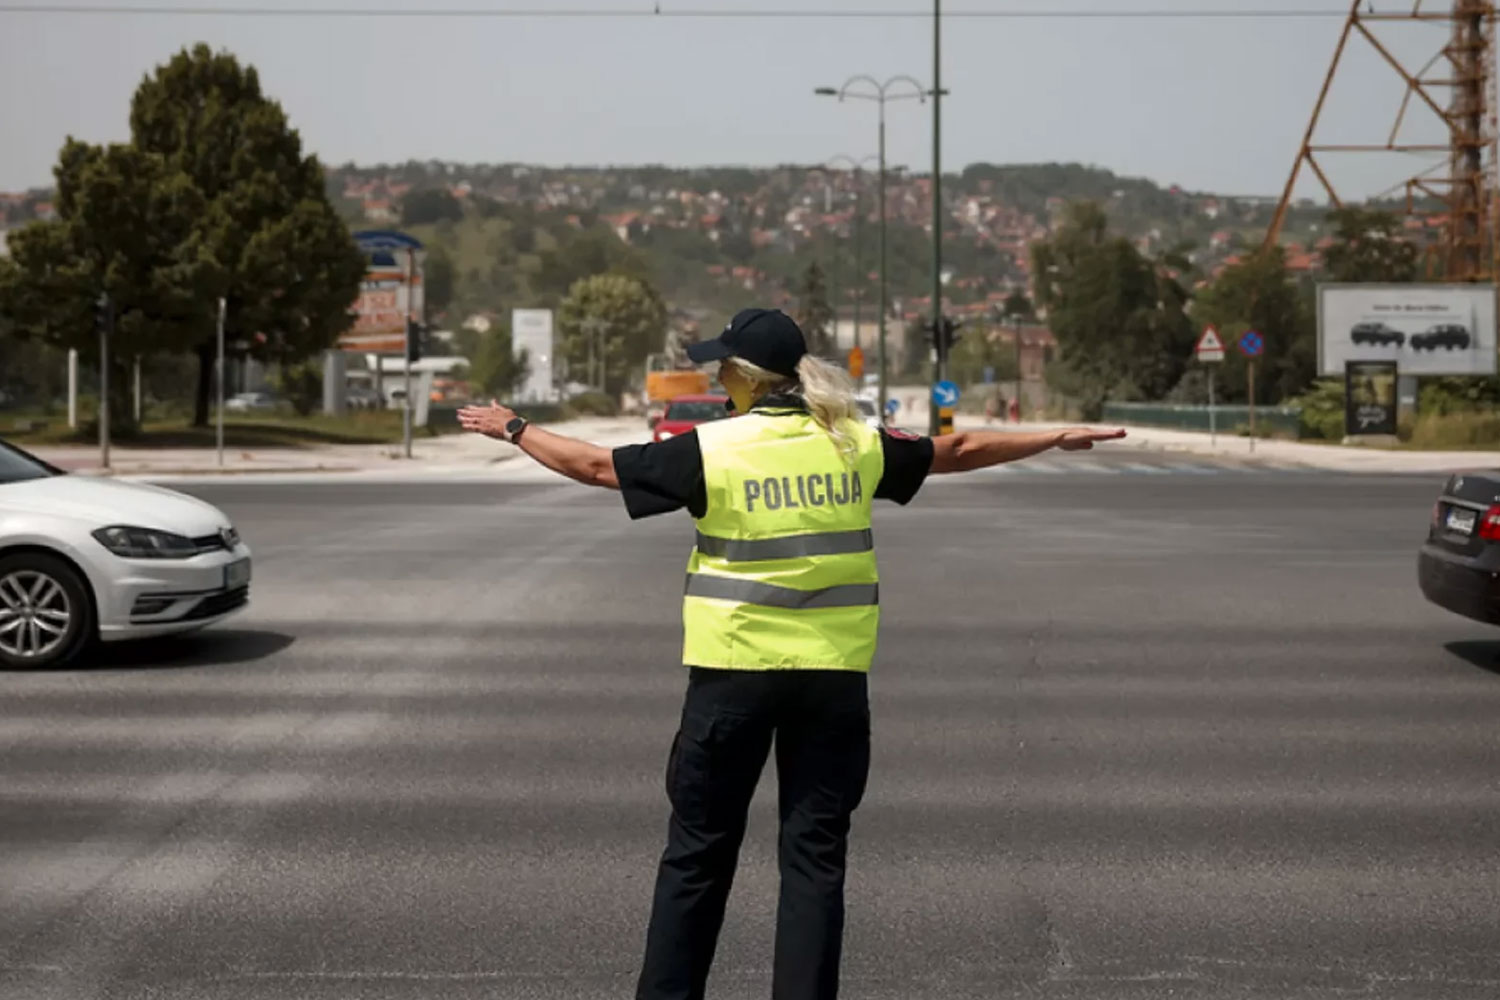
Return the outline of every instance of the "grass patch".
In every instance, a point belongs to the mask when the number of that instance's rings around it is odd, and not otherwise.
[[[1466,412],[1465,413],[1431,414],[1418,417],[1412,427],[1409,439],[1402,443],[1405,448],[1428,450],[1489,450],[1500,449],[1500,412]]]

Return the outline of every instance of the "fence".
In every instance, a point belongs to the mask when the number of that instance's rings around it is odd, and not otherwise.
[[[1207,432],[1210,428],[1208,406],[1153,403],[1106,402],[1103,407],[1102,422]],[[1257,433],[1272,432],[1298,437],[1301,429],[1301,407],[1267,407],[1257,406],[1256,411]],[[1249,426],[1249,407],[1240,405],[1222,405],[1215,408],[1217,429],[1230,433]]]

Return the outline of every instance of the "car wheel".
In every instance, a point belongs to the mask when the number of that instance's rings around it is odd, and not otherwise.
[[[95,636],[95,612],[87,587],[76,571],[60,558],[48,554],[26,552],[0,559],[0,666],[36,669],[62,666],[76,658]]]

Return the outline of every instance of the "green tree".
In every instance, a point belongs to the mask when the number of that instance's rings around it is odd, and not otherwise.
[[[1323,251],[1324,269],[1329,280],[1340,282],[1377,282],[1402,283],[1415,281],[1418,269],[1418,250],[1414,245],[1400,238],[1400,223],[1394,214],[1347,205],[1329,213],[1327,218],[1332,227],[1335,243]]]
[[[1002,315],[1007,318],[1015,318],[1028,319],[1034,317],[1035,311],[1030,298],[1023,292],[1017,290],[1009,293],[1002,306]]]
[[[1193,332],[1185,311],[1187,296],[1168,261],[1145,259],[1128,239],[1110,234],[1104,211],[1092,202],[1070,205],[1064,223],[1052,240],[1032,246],[1033,267],[1040,304],[1047,309],[1052,331],[1059,344],[1059,385],[1079,399],[1086,418],[1096,420],[1106,399],[1160,399],[1178,382],[1192,348]]]
[[[446,313],[453,299],[455,280],[455,268],[451,257],[441,245],[435,245],[428,251],[423,267],[424,296],[425,306],[431,316],[436,316]]]
[[[113,308],[111,427],[127,432],[131,425],[124,372],[129,359],[185,349],[206,329],[212,329],[212,291],[221,279],[221,270],[193,230],[193,221],[205,210],[204,200],[188,178],[161,157],[125,145],[95,146],[69,139],[61,150],[56,168],[58,218],[25,226],[9,237],[10,257],[0,259],[0,306],[14,337],[29,337],[58,348],[77,348],[86,360],[99,357],[94,302],[107,293]]]
[[[668,313],[659,295],[644,281],[621,274],[600,274],[578,279],[571,287],[558,312],[558,325],[561,341],[558,352],[576,372],[587,369],[591,339],[595,345],[595,358],[599,359],[601,348],[605,391],[614,395],[623,391],[642,368],[648,355],[664,348]],[[593,322],[603,323],[602,332],[592,330]]]
[[[1247,390],[1246,361],[1232,345],[1245,330],[1254,329],[1265,338],[1265,355],[1257,361],[1257,400],[1285,400],[1304,391],[1316,377],[1316,328],[1312,289],[1293,280],[1286,269],[1284,249],[1273,245],[1225,269],[1194,301],[1193,317],[1199,326],[1213,325],[1231,348],[1220,366],[1226,401],[1244,402]]]
[[[645,282],[647,271],[643,258],[620,240],[611,230],[597,227],[577,234],[554,249],[544,251],[540,256],[540,265],[533,283],[534,290],[544,297],[558,298],[570,291],[581,278],[615,272]]]
[[[350,323],[349,310],[366,267],[342,220],[326,198],[322,167],[315,156],[304,156],[300,139],[279,103],[263,95],[255,68],[240,65],[233,55],[201,44],[179,53],[143,81],[133,96],[130,119],[133,144],[140,152],[162,158],[169,173],[185,175],[203,209],[192,214],[192,240],[218,266],[218,278],[204,300],[227,299],[226,339],[257,344],[253,351],[263,360],[291,363],[331,346]],[[211,324],[200,324],[198,383],[194,411],[194,424],[206,425],[215,345]]]
[[[803,272],[798,292],[797,321],[806,338],[809,352],[814,356],[829,359],[836,349],[832,327],[834,314],[827,297],[827,286],[824,271],[817,261],[812,261]]]
[[[402,201],[402,224],[408,226],[439,223],[444,220],[456,222],[463,218],[463,209],[458,200],[446,188],[426,188],[410,192]]]
[[[512,335],[508,320],[493,320],[489,329],[483,333],[467,329],[457,331],[455,345],[459,353],[471,359],[467,377],[476,391],[506,400],[526,378],[530,367],[528,352],[514,353]]]

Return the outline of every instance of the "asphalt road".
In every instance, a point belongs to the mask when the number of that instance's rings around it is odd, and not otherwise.
[[[876,750],[869,796],[854,820],[844,996],[852,998],[1494,998],[1500,987],[1500,633],[1425,605],[1414,585],[1414,554],[1439,480],[1281,473],[1094,475],[1079,472],[933,481],[909,509],[881,508],[876,523],[883,572],[884,640],[872,679]],[[228,510],[258,555],[252,609],[232,623],[184,640],[113,650],[91,669],[0,677],[0,997],[13,1000],[630,997],[666,815],[662,772],[681,699],[677,597],[692,526],[685,515],[629,523],[615,496],[567,484],[204,484],[192,490]],[[710,996],[768,996],[775,881],[771,775],[758,796]]]

